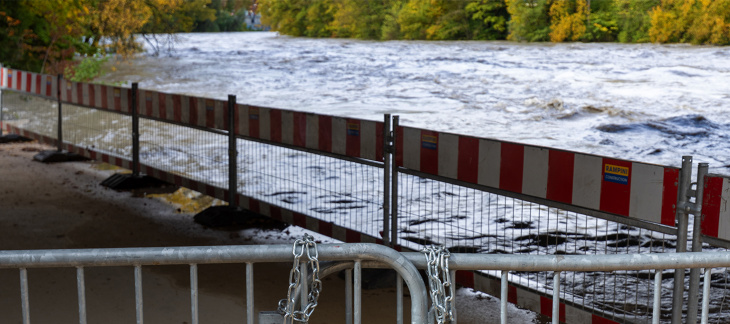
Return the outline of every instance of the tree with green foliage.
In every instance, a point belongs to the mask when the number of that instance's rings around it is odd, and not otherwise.
[[[495,40],[506,39],[507,35],[507,23],[509,19],[509,15],[506,4],[504,0],[482,0],[480,1],[471,1],[465,7],[466,12],[470,15],[470,22],[472,33],[472,39],[479,40]]]
[[[509,22],[509,33],[508,40],[521,41],[548,41],[550,36],[550,19],[549,10],[553,0],[506,0],[507,8],[511,18]]]

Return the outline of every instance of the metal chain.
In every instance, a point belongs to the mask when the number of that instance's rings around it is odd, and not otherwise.
[[[427,263],[427,273],[429,281],[430,294],[436,318],[438,324],[443,324],[449,322],[453,322],[453,302],[454,298],[451,288],[452,284],[450,276],[450,272],[448,267],[450,252],[443,246],[430,245],[422,251],[425,254]]]
[[[317,305],[318,298],[322,289],[322,283],[319,278],[319,273],[320,269],[319,264],[317,247],[313,237],[305,233],[303,238],[296,240],[293,246],[293,250],[294,260],[292,269],[289,276],[289,285],[287,294],[287,298],[279,301],[279,312],[284,315],[284,324],[289,323],[294,321],[307,323]],[[305,251],[311,268],[312,278],[306,307],[302,310],[294,310],[295,305],[296,291],[298,291],[301,285],[300,259],[304,255]]]

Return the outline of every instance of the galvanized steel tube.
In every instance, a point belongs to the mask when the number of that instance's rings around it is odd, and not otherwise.
[[[134,273],[135,281],[135,298],[136,320],[136,324],[143,324],[144,320],[143,315],[143,299],[142,276],[142,269],[140,265],[135,265]]]
[[[354,324],[361,324],[362,306],[361,294],[362,290],[361,282],[362,276],[362,266],[360,261],[356,259],[354,270]]]
[[[191,310],[192,324],[199,324],[198,299],[198,279],[197,264],[190,264],[190,281],[191,303]]]
[[[560,303],[560,271],[555,271],[553,279],[553,290],[552,313],[552,324],[559,324],[560,313],[559,309]]]
[[[661,291],[662,271],[656,271],[654,281],[654,286],[653,313],[652,324],[659,324],[661,316]]]
[[[352,269],[346,269],[345,272],[345,311],[346,319],[345,324],[352,324],[353,318],[353,278]]]
[[[709,301],[710,297],[711,277],[711,268],[705,268],[704,275],[704,280],[702,306],[702,315],[701,324],[708,324],[709,312]]]
[[[677,228],[678,228],[676,252],[686,252],[687,241],[688,221],[687,204],[688,200],[687,195],[690,186],[692,167],[692,156],[683,156],[682,163],[682,168],[680,174],[678,188],[678,195],[676,207]],[[680,324],[682,321],[682,312],[684,301],[684,284],[685,272],[684,268],[676,268],[674,275],[673,303],[672,324]]]
[[[86,307],[85,287],[84,268],[79,266],[77,269],[77,293],[78,297],[79,317],[79,324],[87,324]]]
[[[27,268],[20,268],[20,280],[21,300],[22,314],[23,324],[30,324],[29,305],[29,292],[28,285]]]
[[[254,319],[254,311],[255,313],[254,304],[254,286],[253,267],[253,263],[248,262],[250,263],[246,263],[246,293],[247,315],[247,324],[255,324]]]
[[[701,228],[702,214],[701,210],[704,187],[704,179],[708,172],[709,167],[709,163],[699,163],[697,175],[697,181],[696,196],[693,210],[690,212],[694,215],[692,239],[692,252],[702,252],[702,243]],[[697,320],[699,292],[700,268],[694,268],[690,270],[690,275],[688,297],[687,324],[695,324]]]
[[[500,304],[500,324],[507,324],[508,322],[507,314],[508,292],[508,271],[502,271],[501,276],[501,284],[500,289],[501,287]]]

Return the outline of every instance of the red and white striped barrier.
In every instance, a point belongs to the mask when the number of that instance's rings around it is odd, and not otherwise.
[[[532,291],[509,285],[508,288],[508,302],[546,316],[552,317],[552,298],[541,295]],[[457,271],[456,276],[456,282],[461,285],[467,287],[498,297],[501,296],[501,280],[470,271]],[[559,306],[559,319],[561,323],[576,324],[618,324],[618,322],[604,318],[577,307],[560,303]]]
[[[97,84],[78,83],[66,80],[61,80],[61,98],[62,102],[104,110],[127,114],[131,114],[131,89]]]
[[[227,130],[228,116],[227,101],[218,100],[203,98],[169,94],[148,90],[139,89],[138,92],[138,112],[140,116],[170,121],[176,123],[223,130]]]
[[[310,113],[243,105],[237,105],[236,133],[243,136],[301,147],[331,153],[377,161],[383,161],[383,130],[384,124],[380,122],[320,115]]]
[[[730,240],[730,178],[712,175],[705,176],[702,206],[702,234],[726,240]]]
[[[57,83],[57,78],[49,75],[40,74],[3,68],[0,74],[0,84],[5,88],[12,90],[48,97],[55,98],[56,96],[58,84]]]
[[[469,183],[483,185],[516,193],[644,220],[675,227],[675,209],[679,169],[546,148],[431,131],[401,126],[398,130],[396,165],[413,170]]]

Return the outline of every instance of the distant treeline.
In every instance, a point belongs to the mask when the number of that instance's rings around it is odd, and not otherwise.
[[[258,0],[263,23],[284,34],[295,36],[320,37],[336,37],[387,40],[401,39],[412,40],[487,40],[542,41],[623,42],[627,43],[642,42],[710,44],[721,45],[730,44],[730,0]]]

